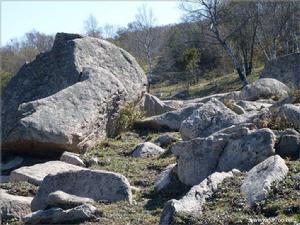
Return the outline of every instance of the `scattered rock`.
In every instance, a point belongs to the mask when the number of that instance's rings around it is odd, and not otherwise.
[[[116,119],[121,108],[128,102],[134,102],[139,100],[146,89],[147,80],[143,71],[134,58],[126,51],[104,40],[96,38],[70,34],[57,33],[52,50],[38,55],[34,61],[24,65],[9,83],[3,92],[2,97],[2,152],[17,152],[47,155],[61,153],[66,150],[78,153],[95,145],[97,141],[114,134],[116,130]]]
[[[155,96],[152,95],[148,93],[145,93],[144,95],[144,99],[143,108],[147,117],[159,115],[170,111],[176,110],[177,109],[166,104]]]
[[[176,141],[177,141],[177,139],[169,134],[167,133],[165,134],[160,135],[155,141],[154,139],[154,142],[155,144],[161,147],[165,147]]]
[[[146,157],[150,157],[157,156],[165,152],[165,149],[162,148],[150,142],[144,142],[146,143],[142,143],[138,145],[137,145],[133,151],[132,156],[135,157],[139,157],[143,158]]]
[[[0,192],[1,200],[0,198],[1,212],[1,217],[2,221],[14,219],[20,219],[27,214],[31,212],[30,208],[31,200],[32,202],[32,197],[27,197],[14,195],[8,194],[5,190],[1,189],[0,188]]]
[[[94,202],[94,200],[93,199],[81,197],[69,194],[62,191],[56,191],[49,194],[46,201],[46,208],[53,208],[57,207],[58,208],[67,209],[71,208],[84,204],[93,204]]]
[[[300,89],[300,53],[293,53],[295,54],[291,54],[279,57],[275,59],[268,61],[263,70],[260,76],[260,78],[274,78],[284,83],[291,88],[296,89]]]
[[[276,154],[280,155],[282,157],[289,157],[293,159],[298,159],[300,155],[300,134],[296,131],[293,129],[287,129],[280,135],[279,142],[277,145],[276,150]]]
[[[97,208],[91,205],[87,204],[83,204],[74,208],[66,210],[64,210],[60,208],[52,208],[45,210],[41,210],[37,211],[25,216],[22,220],[27,224],[63,224],[67,223],[72,224],[85,221],[88,220],[95,219],[96,217],[97,212]]]
[[[160,220],[160,225],[171,225],[173,221],[174,216],[179,213],[184,213],[188,215],[195,215],[199,216],[202,212],[202,208],[207,198],[211,197],[213,193],[217,190],[217,185],[221,183],[225,178],[233,176],[232,172],[215,172],[209,176],[199,184],[192,187],[188,193],[184,197],[179,200],[172,199],[167,202],[164,207]]]
[[[60,190],[68,194],[92,199],[96,201],[104,201],[113,202],[117,201],[126,200],[132,203],[132,195],[129,182],[123,175],[116,173],[106,171],[82,169],[83,170],[65,172],[54,175],[48,175],[43,181],[39,189],[37,194],[33,200],[31,206],[32,211],[36,211],[47,207],[46,201],[50,193]]]
[[[72,164],[77,166],[86,167],[86,166],[83,161],[79,156],[79,154],[77,154],[65,151],[60,158],[60,161],[66,162],[67,163]]]
[[[189,117],[193,112],[196,109],[202,105],[204,105],[202,103],[198,103],[196,104],[190,104],[189,106],[173,111],[165,113],[161,115],[150,117],[138,122],[137,121],[137,126],[142,127],[153,129],[165,129],[177,131],[179,130],[181,125],[182,121]]]
[[[180,129],[180,132],[184,140],[192,139],[198,137],[206,137],[217,131],[235,124],[241,123],[245,121],[245,118],[237,114],[228,108],[220,101],[214,98],[213,97],[210,101],[201,106],[193,112],[193,114],[182,122]]]
[[[290,90],[286,85],[275,79],[267,78],[263,78],[265,79],[260,79],[244,87],[241,92],[241,99],[243,100],[254,101],[263,98],[274,98],[279,100],[281,98],[287,97]]]
[[[248,172],[246,177],[241,187],[241,192],[246,196],[248,200],[251,205],[264,199],[267,197],[273,183],[280,181],[286,176],[288,172],[288,168],[283,160],[280,156],[276,155],[270,157],[264,161],[257,165]]]
[[[28,166],[22,167],[11,172],[10,179],[10,181],[14,182],[21,181],[26,181],[32,184],[36,185],[40,185],[45,177],[50,174],[52,175],[63,172],[68,171],[76,171],[84,169],[85,168],[80,167],[67,163],[59,161],[49,161],[49,162],[38,164],[32,166]]]
[[[181,141],[176,143],[171,150],[177,158],[177,173],[180,181],[188,185],[194,185],[198,184],[215,171],[229,171],[235,168],[243,171],[251,169],[254,166],[275,153],[274,148],[276,137],[270,129],[262,129],[256,130],[254,124],[246,124],[242,125],[236,125],[217,132],[206,138],[197,138],[187,141]]]
[[[162,172],[159,175],[156,180],[154,187],[155,191],[159,192],[165,189],[171,185],[172,181],[172,174],[175,173],[176,169],[176,163],[175,163],[166,167],[166,169]]]
[[[20,166],[21,166],[23,162],[23,158],[18,156],[17,156],[12,159],[11,159],[7,162],[1,163],[0,165],[1,171],[9,171],[15,169]]]

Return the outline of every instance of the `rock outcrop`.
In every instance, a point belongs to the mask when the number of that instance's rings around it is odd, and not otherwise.
[[[296,89],[300,89],[300,53],[293,53],[295,54],[291,54],[279,57],[275,59],[268,61],[265,67],[260,76],[260,78],[274,78],[284,83],[291,88]]]
[[[10,181],[15,182],[22,181],[26,181],[32,184],[36,185],[40,185],[45,177],[50,174],[50,175],[54,175],[58,173],[69,171],[76,171],[84,169],[84,168],[67,163],[59,161],[51,161],[44,163],[36,164],[32,166],[28,166],[22,167],[11,172],[10,179]]]
[[[188,185],[194,185],[198,184],[215,171],[229,171],[235,168],[241,170],[248,170],[257,164],[261,162],[270,156],[275,154],[275,150],[274,148],[276,137],[270,129],[262,129],[256,130],[254,124],[248,124],[244,125],[236,125],[217,132],[206,138],[197,138],[187,141],[182,141],[178,142],[173,146],[172,151],[177,158],[177,173],[181,182]]]
[[[284,161],[280,156],[276,155],[270,157],[264,161],[257,165],[248,172],[246,177],[241,187],[241,192],[247,197],[248,201],[251,205],[264,199],[267,197],[273,183],[274,182],[278,182],[282,180],[287,174],[289,170]]]
[[[223,103],[213,97],[212,99],[194,111],[191,116],[184,120],[181,125],[180,130],[181,135],[184,140],[191,139],[198,137],[206,137],[210,135],[215,132],[227,127],[244,122],[245,118],[237,114],[230,109],[226,107]]]
[[[215,172],[200,183],[200,184],[193,186],[187,194],[179,200],[172,199],[165,204],[160,220],[160,225],[171,225],[174,217],[178,214],[183,213],[190,215],[195,215],[199,216],[202,212],[202,208],[207,198],[211,197],[218,187],[217,186],[226,178],[234,176],[232,172]]]
[[[125,177],[120,174],[115,173],[106,171],[96,170],[86,170],[73,171],[65,172],[54,175],[48,175],[43,181],[39,189],[37,194],[32,201],[31,206],[32,211],[36,211],[47,207],[47,201],[49,194],[59,190],[71,195],[75,195],[80,197],[89,198],[98,201],[102,200],[103,201],[114,202],[123,200],[131,202],[132,200],[132,195],[129,182]]]
[[[11,80],[2,95],[2,152],[20,152],[46,154],[60,153],[66,150],[77,153],[95,145],[96,141],[114,134],[116,119],[120,110],[125,103],[139,100],[146,88],[146,77],[134,58],[127,52],[104,40],[72,34],[58,33],[51,51],[39,54],[33,62],[24,65],[16,75]]]

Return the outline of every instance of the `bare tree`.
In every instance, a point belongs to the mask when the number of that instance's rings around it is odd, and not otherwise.
[[[102,33],[103,33],[102,35],[104,39],[110,39],[114,38],[117,34],[117,32],[119,28],[117,26],[110,24],[106,23],[102,28]]]
[[[146,59],[148,68],[148,73],[151,73],[153,64],[153,49],[155,46],[155,41],[156,41],[158,37],[156,32],[155,31],[154,27],[156,22],[156,19],[151,8],[149,8],[145,5],[142,5],[142,6],[138,8],[138,12],[135,16],[135,21],[131,23],[128,25],[129,31],[130,31],[134,34],[134,38],[137,46]]]
[[[234,29],[226,29],[225,24],[232,21],[232,18],[228,17],[228,13],[230,8],[228,1],[214,0],[189,0],[188,3],[182,4],[182,8],[186,13],[186,18],[189,22],[196,23],[200,24],[202,28],[204,35],[215,41],[223,47],[227,54],[230,58],[244,86],[248,84],[246,76],[246,69],[244,69],[242,64],[238,57],[239,56],[237,52],[233,47],[231,43],[230,39],[248,23],[249,19],[250,18],[246,17],[240,18],[234,26],[231,27]],[[205,28],[202,27],[205,26]]]
[[[86,35],[93,37],[100,38],[102,33],[101,29],[98,25],[98,23],[96,17],[91,14],[84,22],[84,28]]]

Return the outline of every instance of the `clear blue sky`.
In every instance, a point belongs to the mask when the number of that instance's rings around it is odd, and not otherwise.
[[[154,15],[156,16],[158,24],[167,24],[180,22],[181,13],[177,6],[181,3],[177,1],[94,1],[15,1],[1,0],[1,45],[5,45],[11,38],[21,38],[25,33],[34,29],[41,32],[49,34],[54,34],[57,32],[72,32],[83,33],[83,21],[92,13],[97,19],[100,26],[107,23],[122,26],[126,26],[129,22],[133,21],[138,7],[143,4],[145,4],[153,9]]]

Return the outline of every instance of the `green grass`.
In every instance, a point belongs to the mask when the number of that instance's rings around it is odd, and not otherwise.
[[[211,72],[206,74],[200,79],[198,83],[193,85],[189,87],[189,98],[203,97],[214,94],[223,93],[227,92],[240,90],[242,88],[242,84],[239,78],[237,73],[233,73],[222,76],[216,76],[215,72]],[[181,90],[186,90],[186,85],[183,81],[176,84],[169,84],[165,82],[160,84],[152,86],[151,93],[161,93],[161,98],[166,99],[171,96],[175,92]],[[260,71],[264,68],[255,68],[251,75],[248,76],[248,82],[252,82],[258,79]]]

